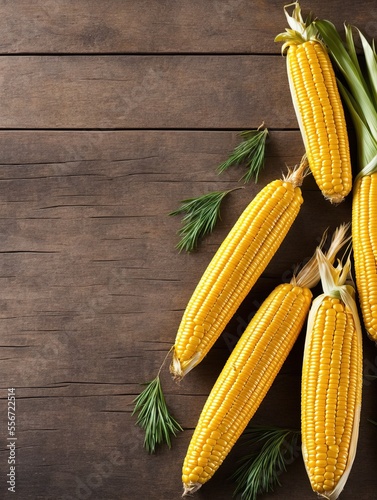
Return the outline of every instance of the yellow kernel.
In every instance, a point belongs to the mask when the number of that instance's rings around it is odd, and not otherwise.
[[[316,463],[317,467],[326,467],[327,463],[327,461],[325,460],[318,460]]]
[[[330,458],[337,458],[338,454],[336,451],[330,451],[329,449],[328,456]]]
[[[200,341],[200,339],[194,335],[192,336],[191,336],[189,340],[189,344],[190,344],[196,347],[197,346],[199,345]]]
[[[325,445],[317,445],[316,448],[317,453],[327,453],[327,446]]]
[[[335,303],[333,306],[333,308],[335,311],[342,312],[344,309],[343,305],[339,303]]]
[[[334,485],[333,481],[331,485],[329,484],[323,484],[323,490],[326,491],[331,491],[333,489]]]

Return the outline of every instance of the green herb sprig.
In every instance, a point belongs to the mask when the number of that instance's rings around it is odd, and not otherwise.
[[[279,480],[279,475],[286,470],[286,465],[291,462],[294,458],[298,448],[298,440],[300,435],[300,431],[275,427],[257,426],[248,426],[244,434],[245,445],[255,448],[256,445],[260,445],[260,449],[244,456],[240,461],[240,465],[231,478],[236,482],[236,488],[233,496],[240,495],[241,500],[256,500],[257,495],[273,491],[274,487],[281,484]]]
[[[264,165],[266,140],[268,135],[268,128],[263,128],[263,124],[256,130],[249,130],[241,132],[240,135],[243,139],[241,143],[237,145],[227,160],[220,164],[217,168],[219,174],[225,171],[231,166],[236,165],[245,164],[247,171],[241,179],[247,184],[253,177],[256,183],[257,182],[258,176]]]
[[[223,191],[215,191],[193,198],[182,200],[179,208],[168,214],[174,216],[183,214],[182,226],[178,233],[180,236],[180,240],[176,246],[179,251],[191,252],[197,248],[198,243],[203,237],[212,232],[220,216],[220,207],[221,203],[227,194],[235,189]],[[239,134],[244,139],[233,151],[227,160],[218,166],[217,170],[219,174],[223,172],[231,166],[245,163],[248,170],[245,175],[240,179],[247,183],[253,178],[257,181],[259,173],[264,165],[266,140],[268,133],[268,129],[264,127],[264,122],[258,129],[244,131]]]
[[[168,215],[174,216],[184,214],[182,221],[183,226],[178,232],[181,238],[176,247],[180,252],[183,250],[187,252],[191,252],[196,249],[199,241],[206,235],[212,232],[215,226],[217,221],[220,217],[220,206],[222,201],[230,192],[240,188],[223,191],[214,191],[195,198],[183,200],[179,208]]]
[[[178,432],[183,431],[182,426],[170,415],[162,389],[160,378],[160,372],[166,359],[166,357],[160,368],[156,377],[151,381],[144,384],[146,387],[134,400],[135,405],[132,415],[138,413],[136,424],[140,426],[145,431],[144,446],[148,452],[152,454],[156,452],[156,447],[161,444],[166,443],[171,449],[171,436],[176,436]]]

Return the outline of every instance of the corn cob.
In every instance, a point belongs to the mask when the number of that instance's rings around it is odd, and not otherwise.
[[[377,233],[376,229],[377,217],[377,210],[375,201],[377,198],[377,173],[360,177],[356,182],[354,192],[352,210],[352,222],[353,244],[355,271],[356,280],[360,303],[365,327],[370,337],[377,343]]]
[[[323,45],[318,39],[316,29],[312,23],[303,21],[299,4],[296,2],[285,7],[285,13],[291,29],[277,36],[275,40],[284,42],[282,51],[287,53],[287,71],[291,94],[297,118],[305,146],[310,168],[317,183],[324,196],[334,204],[339,204],[352,189],[352,177],[348,138],[344,113],[333,69],[328,54]],[[288,14],[287,7],[295,5],[292,16]]]
[[[343,269],[340,263],[335,270],[319,249],[317,253],[324,293],[314,300],[309,316],[303,363],[302,388],[302,448],[304,461],[313,491],[325,498],[332,500],[337,499],[346,482],[352,466],[356,451],[361,404],[362,374],[362,341],[361,330],[354,298],[354,289],[345,283],[350,267],[349,258]]]
[[[346,25],[344,41],[333,24],[325,20],[315,21],[316,27],[344,78],[344,84],[338,83],[354,124],[357,142],[358,164],[359,171],[354,183],[352,211],[352,232],[356,281],[358,294],[365,327],[370,337],[377,343],[377,240],[376,236],[377,218],[377,212],[375,208],[377,189],[377,114],[377,87],[375,75],[377,70],[377,63],[375,45],[369,43],[362,33],[358,30],[358,39],[361,43],[362,51],[360,59],[355,47],[353,27]]]
[[[198,284],[184,312],[175,340],[173,358],[170,369],[175,378],[181,379],[185,375],[204,358],[240,305],[279,247],[299,212],[303,200],[300,187],[306,168],[306,161],[304,158],[299,167],[283,179],[273,181],[263,188],[244,211],[214,256]]]
[[[189,446],[183,467],[182,477],[185,494],[194,492],[212,477],[258,408],[284,362],[301,330],[310,307],[312,296],[310,289],[318,283],[319,275],[315,254],[302,270],[287,284],[281,284],[268,296],[251,321],[234,349],[213,388],[203,409]],[[341,226],[334,236],[328,254],[332,261],[345,239],[346,226]]]

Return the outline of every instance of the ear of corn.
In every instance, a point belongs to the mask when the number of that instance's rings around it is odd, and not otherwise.
[[[318,266],[314,256],[290,283],[280,285],[268,296],[251,321],[234,349],[213,388],[203,409],[189,446],[183,467],[183,477],[184,493],[193,493],[212,477],[258,408],[284,362],[300,332],[310,307],[312,294],[309,288],[319,282]],[[342,226],[335,234],[328,255],[333,260],[338,249],[344,242],[346,226]]]
[[[237,344],[220,375],[204,407],[184,461],[182,477],[185,493],[192,493],[210,479],[243,431],[259,406],[297,337],[302,327],[310,306],[312,296],[310,291],[289,284],[279,286],[264,302]]]
[[[353,39],[353,32],[351,26],[345,26],[345,45],[334,25],[327,21],[321,20],[316,22],[317,27],[339,69],[343,74],[346,84],[339,86],[354,123],[358,148],[359,173],[355,181],[353,193],[352,216],[352,230],[356,284],[365,327],[370,337],[377,343],[377,212],[376,208],[377,182],[377,101],[372,97],[376,95],[376,85],[375,78],[364,76],[376,74],[377,66],[375,47],[370,45],[363,35],[359,32],[364,58],[362,66],[359,62]]]
[[[287,50],[287,67],[288,77],[293,103],[305,146],[310,168],[319,187],[326,198],[336,204],[342,201],[352,188],[352,175],[347,131],[344,113],[333,69],[327,52],[324,47],[319,41],[313,24],[303,22],[299,5],[296,1],[292,17],[288,14],[286,5],[285,11],[288,22],[291,28],[276,37],[276,41],[284,41],[283,51]]]
[[[285,179],[273,181],[263,188],[244,211],[216,253],[197,286],[186,308],[176,336],[171,372],[177,378],[181,378],[186,374],[204,358],[271,259],[279,247],[299,212],[303,200],[300,187],[306,164],[304,160],[300,166]]]
[[[362,374],[362,339],[355,301],[353,288],[345,283],[349,270],[349,259],[344,267],[334,268],[319,249],[318,257],[324,293],[314,300],[309,316],[303,363],[302,386],[302,448],[304,461],[313,490],[325,498],[335,500],[343,489],[349,475],[356,452],[361,404]]]
[[[377,173],[360,177],[356,182],[353,199],[352,210],[352,223],[353,245],[356,280],[359,298],[365,327],[370,337],[377,343],[377,202]]]

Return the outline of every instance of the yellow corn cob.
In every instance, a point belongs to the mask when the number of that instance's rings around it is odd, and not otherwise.
[[[310,307],[312,294],[309,288],[315,286],[319,280],[318,266],[315,255],[290,283],[280,285],[268,296],[251,321],[234,349],[213,388],[203,409],[189,446],[183,467],[182,477],[185,494],[194,492],[212,477],[260,405],[291,349],[301,330]],[[344,240],[346,226],[341,226],[334,236],[328,255],[332,261]]]
[[[273,181],[263,188],[244,211],[216,253],[199,282],[184,312],[176,337],[171,372],[177,378],[181,378],[186,374],[204,358],[277,250],[299,212],[303,200],[300,187],[307,163],[303,160],[298,169],[294,170],[287,178]]]
[[[295,110],[305,146],[310,168],[317,183],[324,196],[333,203],[340,203],[351,190],[352,186],[352,177],[348,138],[344,113],[332,65],[327,52],[322,44],[318,41],[316,31],[312,24],[307,24],[303,21],[298,3],[294,3],[295,6],[292,17],[285,11],[288,22],[292,29],[276,37],[276,41],[284,41],[283,52],[287,50],[287,69],[290,89]]]
[[[313,491],[330,500],[335,500],[343,489],[352,466],[356,451],[361,404],[362,374],[362,344],[361,329],[357,314],[353,287],[344,285],[349,269],[349,260],[344,268],[334,269],[318,250],[321,275],[325,293],[316,299],[313,303],[308,320],[308,328],[304,354],[302,382],[302,447],[304,461]]]
[[[372,173],[361,177],[356,181],[353,194],[352,217],[352,224],[353,244],[355,271],[356,281],[358,293],[364,324],[369,336],[377,343],[377,229],[376,225],[377,221],[377,208],[376,204],[377,196],[377,173]]]

